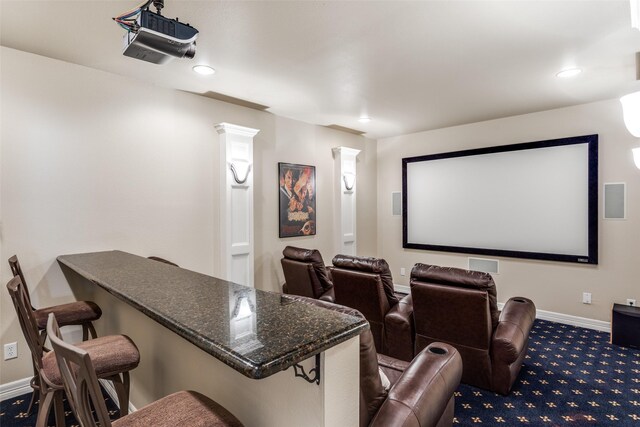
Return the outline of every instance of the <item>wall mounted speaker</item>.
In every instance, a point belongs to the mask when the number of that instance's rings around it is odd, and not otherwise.
[[[401,192],[392,192],[392,215],[397,216],[401,215],[402,213],[402,205]]]
[[[626,183],[604,183],[604,219],[626,219]]]
[[[478,271],[495,274],[499,274],[499,264],[498,260],[487,259],[481,258],[476,258],[468,257],[468,270]]]

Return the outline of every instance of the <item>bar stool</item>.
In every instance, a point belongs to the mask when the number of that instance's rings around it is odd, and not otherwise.
[[[162,427],[186,426],[195,427],[221,426],[242,427],[241,422],[227,410],[216,402],[201,394],[194,391],[182,391],[169,395],[111,423],[105,403],[101,393],[96,374],[96,365],[94,357],[88,352],[78,346],[71,345],[63,341],[54,315],[50,314],[48,319],[47,330],[62,377],[69,404],[80,424],[86,427],[128,427],[141,427],[145,426]],[[93,407],[97,421],[92,413]]]
[[[82,326],[83,341],[88,340],[89,332],[94,339],[98,337],[92,322],[100,318],[102,313],[100,307],[93,302],[87,301],[78,301],[39,309],[35,309],[32,304],[28,288],[20,264],[16,255],[14,255],[8,260],[12,273],[14,277],[20,277],[26,291],[29,306],[33,312],[40,334],[40,340],[44,343],[46,339],[46,325],[48,313],[54,312],[60,321],[60,326]],[[34,389],[27,411],[27,416],[31,412],[39,386],[38,371],[34,365],[34,375],[30,382],[31,387]]]
[[[83,341],[87,340],[90,333],[93,338],[98,338],[92,322],[101,318],[102,311],[99,306],[93,302],[89,301],[78,301],[39,309],[35,309],[32,305],[28,288],[24,275],[16,255],[13,255],[8,261],[14,277],[19,276],[27,292],[28,303],[34,312],[35,318],[43,340],[46,333],[46,329],[47,317],[49,313],[54,313],[59,321],[60,326],[78,325],[83,327]]]
[[[56,426],[61,427],[65,425],[62,401],[63,395],[63,379],[55,359],[55,355],[44,347],[44,343],[40,338],[34,312],[30,305],[27,291],[21,280],[20,276],[16,276],[7,284],[24,336],[31,351],[33,363],[37,373],[39,398],[40,398],[36,427],[45,427],[53,403],[55,410]],[[93,358],[98,377],[112,382],[117,393],[121,415],[126,415],[128,411],[129,393],[129,371],[138,366],[140,358],[139,351],[135,345],[128,337],[120,335],[102,337],[82,342],[78,346]]]

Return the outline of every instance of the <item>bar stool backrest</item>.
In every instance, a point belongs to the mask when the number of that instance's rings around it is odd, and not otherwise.
[[[65,392],[71,408],[83,427],[111,427],[110,418],[101,391],[96,373],[88,353],[84,350],[63,341],[58,324],[53,313],[49,313],[47,324],[47,334],[50,340],[62,376]],[[91,409],[95,409],[96,421]]]
[[[42,368],[42,359],[44,351],[44,344],[40,338],[37,324],[33,310],[31,306],[27,290],[21,279],[19,274],[9,281],[7,285],[10,295],[16,311],[23,334],[31,351],[32,357],[35,365],[38,371]]]
[[[13,275],[14,277],[19,276],[23,285],[25,288],[30,307],[32,307],[30,296],[27,284],[22,270],[20,264],[16,255],[13,255],[8,261]]]

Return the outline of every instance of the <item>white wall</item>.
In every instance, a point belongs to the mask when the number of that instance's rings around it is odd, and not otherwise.
[[[600,188],[599,217],[602,218],[602,182],[627,182],[628,220],[599,220],[599,262],[597,266],[496,257],[500,262],[500,274],[494,276],[498,290],[498,299],[502,302],[513,296],[519,295],[532,298],[538,309],[605,321],[609,321],[613,302],[623,302],[628,298],[640,299],[638,280],[640,274],[640,172],[633,164],[631,148],[640,145],[640,141],[629,134],[623,124],[621,107],[617,99],[595,103],[389,138],[378,141],[378,223],[379,255],[389,261],[396,284],[408,284],[411,267],[417,262],[467,268],[467,255],[402,249],[402,218],[391,214],[391,192],[402,190],[402,158],[412,156],[589,134],[599,134],[599,182]],[[581,304],[582,292],[591,292],[594,298],[591,305]],[[405,277],[399,275],[401,267],[407,268]]]
[[[156,87],[139,81],[3,47],[1,51],[1,125],[0,266],[2,284],[11,279],[6,261],[12,254],[18,254],[37,308],[70,301],[75,299],[54,258],[60,254],[119,249],[144,256],[153,255],[164,257],[192,270],[214,275],[215,243],[219,234],[217,196],[219,137],[213,125],[224,122],[260,129],[254,141],[255,256],[256,288],[278,291],[283,280],[280,262],[282,248],[287,244],[320,249],[328,264],[335,253],[333,236],[334,166],[331,149],[337,145],[360,149],[358,172],[359,246],[364,254],[376,255],[376,160],[375,141],[182,92]],[[317,235],[301,238],[278,239],[278,165],[279,161],[315,165],[317,177]],[[3,290],[0,294],[1,311],[0,343],[19,341],[19,359],[0,363],[0,384],[30,376],[29,350],[23,340],[8,293]]]

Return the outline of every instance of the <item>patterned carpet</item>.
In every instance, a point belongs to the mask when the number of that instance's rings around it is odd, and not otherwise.
[[[454,425],[513,426],[640,426],[640,350],[630,349],[609,344],[609,334],[537,319],[531,332],[529,351],[519,377],[510,395],[506,397],[462,384],[456,393],[456,404]],[[19,427],[34,426],[35,414],[25,417],[30,395],[24,395],[0,403],[0,426],[5,427]],[[67,426],[77,426],[77,421],[67,408]],[[117,409],[110,400],[106,399],[109,410],[115,416]],[[50,426],[54,421],[51,416]]]
[[[456,393],[455,424],[463,425],[530,426],[640,426],[640,350],[624,348],[609,343],[609,334],[548,321],[536,320],[530,336],[529,350],[522,369],[511,394],[507,397],[462,384]]]
[[[36,422],[37,414],[37,404],[28,417],[26,413],[31,397],[30,393],[18,397],[0,402],[0,427],[34,427]],[[67,403],[66,398],[64,399],[65,413],[65,421],[66,427],[81,427]],[[118,416],[119,412],[118,408],[103,390],[103,394],[110,416],[112,420]],[[54,412],[52,408],[48,422],[48,426],[55,427]]]

